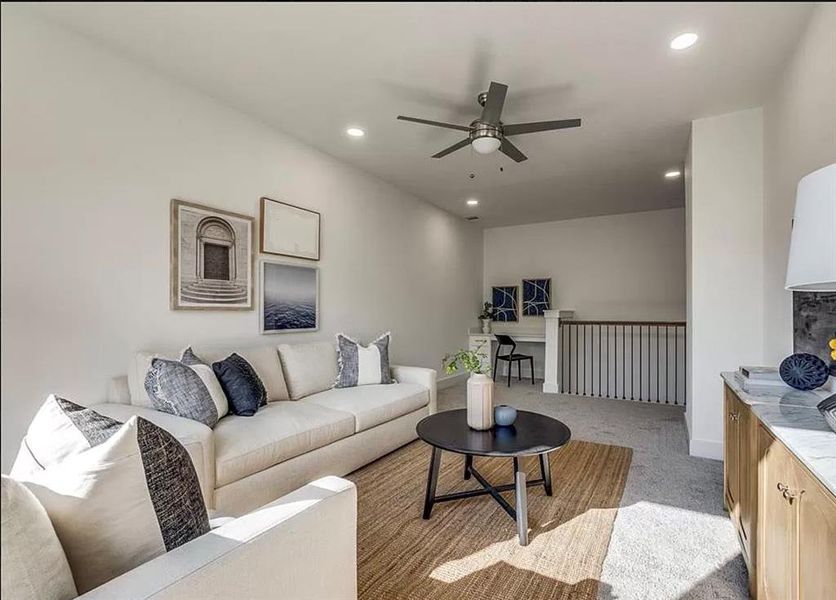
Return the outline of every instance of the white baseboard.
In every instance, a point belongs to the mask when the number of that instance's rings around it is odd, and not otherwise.
[[[723,460],[723,443],[719,441],[695,439],[691,439],[689,443],[689,451],[690,455],[700,457],[718,460]]]
[[[438,378],[436,384],[438,390],[445,389],[463,383],[467,378],[467,373],[459,373],[452,375],[448,375]]]

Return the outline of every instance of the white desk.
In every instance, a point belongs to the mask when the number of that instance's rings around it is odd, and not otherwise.
[[[503,330],[485,334],[479,329],[468,329],[469,350],[483,352],[482,363],[483,369],[492,367],[494,351],[493,346],[496,342],[496,334],[503,334],[511,336],[517,343],[536,343],[545,345],[545,358],[543,391],[547,393],[559,393],[560,387],[558,366],[560,361],[559,334],[559,318],[572,319],[575,311],[567,310],[548,310],[545,315],[545,325],[544,330],[538,331],[524,328],[514,329],[502,325]]]

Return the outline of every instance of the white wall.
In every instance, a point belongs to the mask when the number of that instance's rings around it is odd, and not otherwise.
[[[690,263],[689,272],[689,408],[690,448],[692,454],[721,459],[723,424],[721,371],[736,369],[740,364],[761,364],[763,356],[763,124],[763,110],[757,108],[724,115],[695,120],[692,124],[688,186],[687,213]]]
[[[684,208],[485,229],[484,235],[484,298],[490,301],[492,285],[521,285],[521,278],[548,277],[552,278],[552,308],[575,310],[577,319],[644,320],[682,320],[685,315],[685,279]],[[518,330],[544,330],[543,317],[521,317],[518,324],[509,326],[498,325],[497,329]],[[538,376],[542,374],[543,345],[524,345],[524,350],[535,355]]]
[[[4,5],[2,23],[2,393],[2,469],[7,471],[26,425],[47,393],[57,392],[84,404],[103,400],[108,378],[124,373],[131,353],[140,348],[179,346],[191,342],[239,342],[251,344],[326,339],[343,330],[364,339],[387,329],[393,330],[393,361],[437,368],[444,353],[466,344],[465,329],[472,324],[481,295],[482,261],[481,232],[465,222],[310,148],[250,118],[59,28],[17,14]],[[169,309],[169,200],[176,197],[256,216],[259,196],[270,196],[322,212],[321,331],[287,336],[259,336],[256,312],[174,312]]]
[[[764,300],[765,364],[777,364],[792,351],[792,294],[784,289],[791,227],[797,183],[804,175],[836,161],[836,33],[836,5],[828,2],[818,5],[794,53],[764,107],[765,210],[764,215]]]

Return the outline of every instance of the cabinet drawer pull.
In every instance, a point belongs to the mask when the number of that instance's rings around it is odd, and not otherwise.
[[[739,413],[731,412],[729,414],[729,418],[733,421],[737,421],[739,418]]]
[[[800,497],[804,492],[804,490],[795,490],[795,491],[787,489],[782,492],[783,497],[791,504],[796,499]]]
[[[788,486],[779,482],[777,486],[778,491],[785,493],[789,490]]]

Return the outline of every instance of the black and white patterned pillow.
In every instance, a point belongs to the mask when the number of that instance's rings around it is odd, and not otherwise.
[[[213,363],[212,368],[226,395],[230,406],[230,413],[241,416],[252,416],[257,412],[258,408],[267,404],[267,393],[263,383],[251,364],[237,353],[233,353],[224,360]]]
[[[160,411],[201,422],[213,428],[220,418],[228,413],[228,400],[212,368],[203,362],[192,352],[191,348],[187,348],[183,353],[180,361],[158,358],[154,358],[146,375],[144,385],[154,408]]]
[[[394,382],[391,377],[388,350],[391,334],[386,332],[366,346],[341,333],[336,336],[337,346],[338,375],[333,387],[342,388],[373,384],[389,384]]]
[[[58,396],[51,394],[38,411],[29,426],[21,450],[11,470],[11,475],[16,478],[35,470],[44,469],[60,462],[69,456],[85,451],[107,440],[122,426],[120,422]],[[28,452],[28,456],[21,455]]]
[[[167,431],[135,415],[104,442],[24,479],[23,483],[34,493],[47,512],[66,555],[80,595],[132,569],[209,531],[208,515],[195,469],[185,448]]]

